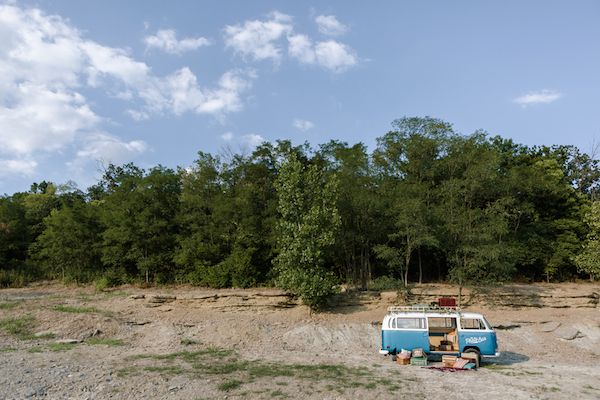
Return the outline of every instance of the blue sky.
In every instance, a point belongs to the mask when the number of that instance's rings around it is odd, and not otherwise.
[[[526,144],[573,144],[588,152],[600,139],[600,1],[386,1],[370,2],[346,1],[63,1],[0,1],[0,194],[26,190],[32,182],[45,179],[60,183],[73,179],[83,190],[99,177],[102,164],[133,161],[141,167],[190,165],[199,150],[218,153],[225,148],[249,152],[258,141],[284,139],[316,145],[332,139],[366,143],[372,151],[376,138],[390,129],[390,121],[403,116],[434,116],[453,123],[457,131],[466,135],[480,128]]]

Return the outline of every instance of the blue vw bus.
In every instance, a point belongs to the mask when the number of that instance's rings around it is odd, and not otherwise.
[[[482,314],[461,311],[453,307],[403,306],[400,307],[390,307],[382,323],[382,346],[379,354],[388,354],[395,355],[403,349],[411,351],[416,348],[422,348],[427,354],[458,355],[463,352],[472,352],[484,357],[499,357],[496,332]]]

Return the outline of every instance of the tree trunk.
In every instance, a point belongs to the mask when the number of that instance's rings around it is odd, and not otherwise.
[[[365,266],[363,262],[364,256],[364,249],[361,249],[360,258],[360,268],[361,284],[361,288],[362,290],[366,290],[367,286],[367,275]]]
[[[419,274],[419,285],[423,284],[422,283],[422,264],[420,246],[418,249],[418,256]]]
[[[410,244],[410,242],[408,242],[406,247],[405,260],[405,268],[404,285],[408,287],[408,285],[409,265],[412,251]]]
[[[463,288],[462,284],[462,280],[460,280],[459,283],[458,303],[458,307],[460,308],[461,307],[462,297],[462,290]]]
[[[145,281],[147,285],[149,282],[149,273],[148,269],[146,269],[145,274]]]

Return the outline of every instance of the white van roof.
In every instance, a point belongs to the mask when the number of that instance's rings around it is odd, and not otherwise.
[[[386,317],[393,316],[398,316],[400,315],[405,317],[420,318],[427,316],[428,317],[439,317],[443,318],[446,317],[477,318],[483,318],[483,315],[479,313],[469,312],[462,312],[459,308],[451,307],[441,307],[416,305],[414,306],[395,306],[389,307]]]

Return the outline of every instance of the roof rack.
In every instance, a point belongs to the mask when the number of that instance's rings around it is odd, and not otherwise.
[[[417,304],[418,305],[398,306],[392,306],[388,307],[388,312],[438,312],[442,313],[459,312],[462,310],[458,307],[445,307]]]

